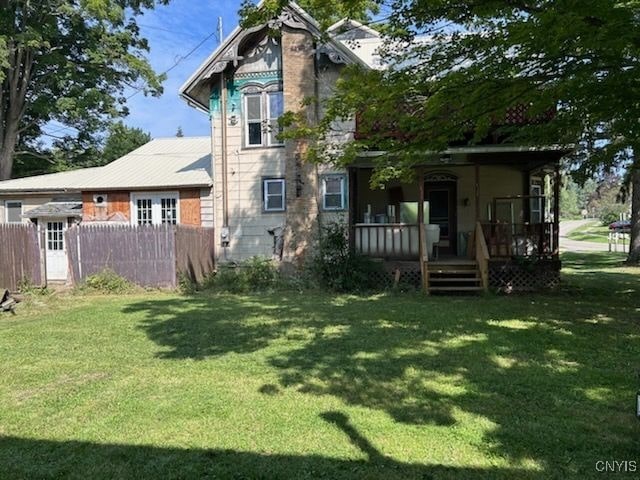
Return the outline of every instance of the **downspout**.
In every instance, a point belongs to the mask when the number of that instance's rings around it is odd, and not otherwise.
[[[228,245],[229,216],[228,199],[228,172],[227,149],[227,88],[225,80],[224,73],[221,73],[220,78],[221,104],[221,158],[222,170],[223,210],[223,231],[227,231],[227,242],[223,242],[223,246],[225,247],[225,256],[226,254],[226,248]]]

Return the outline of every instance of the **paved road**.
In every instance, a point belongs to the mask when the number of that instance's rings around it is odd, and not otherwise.
[[[567,238],[567,234],[572,231],[594,221],[593,219],[589,219],[585,220],[574,220],[564,221],[560,223],[560,251],[587,252],[604,252],[608,251],[608,244],[594,242],[578,241]]]

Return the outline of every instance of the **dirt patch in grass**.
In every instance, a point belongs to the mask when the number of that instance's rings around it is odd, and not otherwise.
[[[15,392],[14,399],[19,403],[24,403],[40,396],[52,394],[57,391],[66,390],[71,390],[91,383],[109,378],[109,374],[105,372],[91,372],[75,376],[66,374],[60,376],[53,381],[39,386]]]

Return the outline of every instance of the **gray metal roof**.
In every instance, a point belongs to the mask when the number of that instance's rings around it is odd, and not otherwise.
[[[28,177],[0,182],[0,193],[19,192],[90,191],[107,190],[133,190],[178,187],[203,187],[212,185],[211,164],[211,142],[209,137],[173,137],[155,139],[109,164],[101,167],[87,168],[65,172]]]
[[[30,210],[21,216],[25,218],[61,217],[82,217],[82,202],[49,202]]]

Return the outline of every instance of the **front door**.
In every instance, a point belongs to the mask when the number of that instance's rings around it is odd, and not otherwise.
[[[429,224],[436,224],[440,226],[440,238],[439,249],[440,253],[451,254],[455,255],[457,251],[456,247],[457,243],[456,239],[457,233],[456,188],[456,181],[446,181],[444,182],[425,182],[425,200],[429,202]]]
[[[62,281],[67,281],[68,261],[67,263],[66,249],[64,235],[67,225],[66,219],[43,219],[41,224],[45,227],[46,270],[47,274],[47,280]]]

